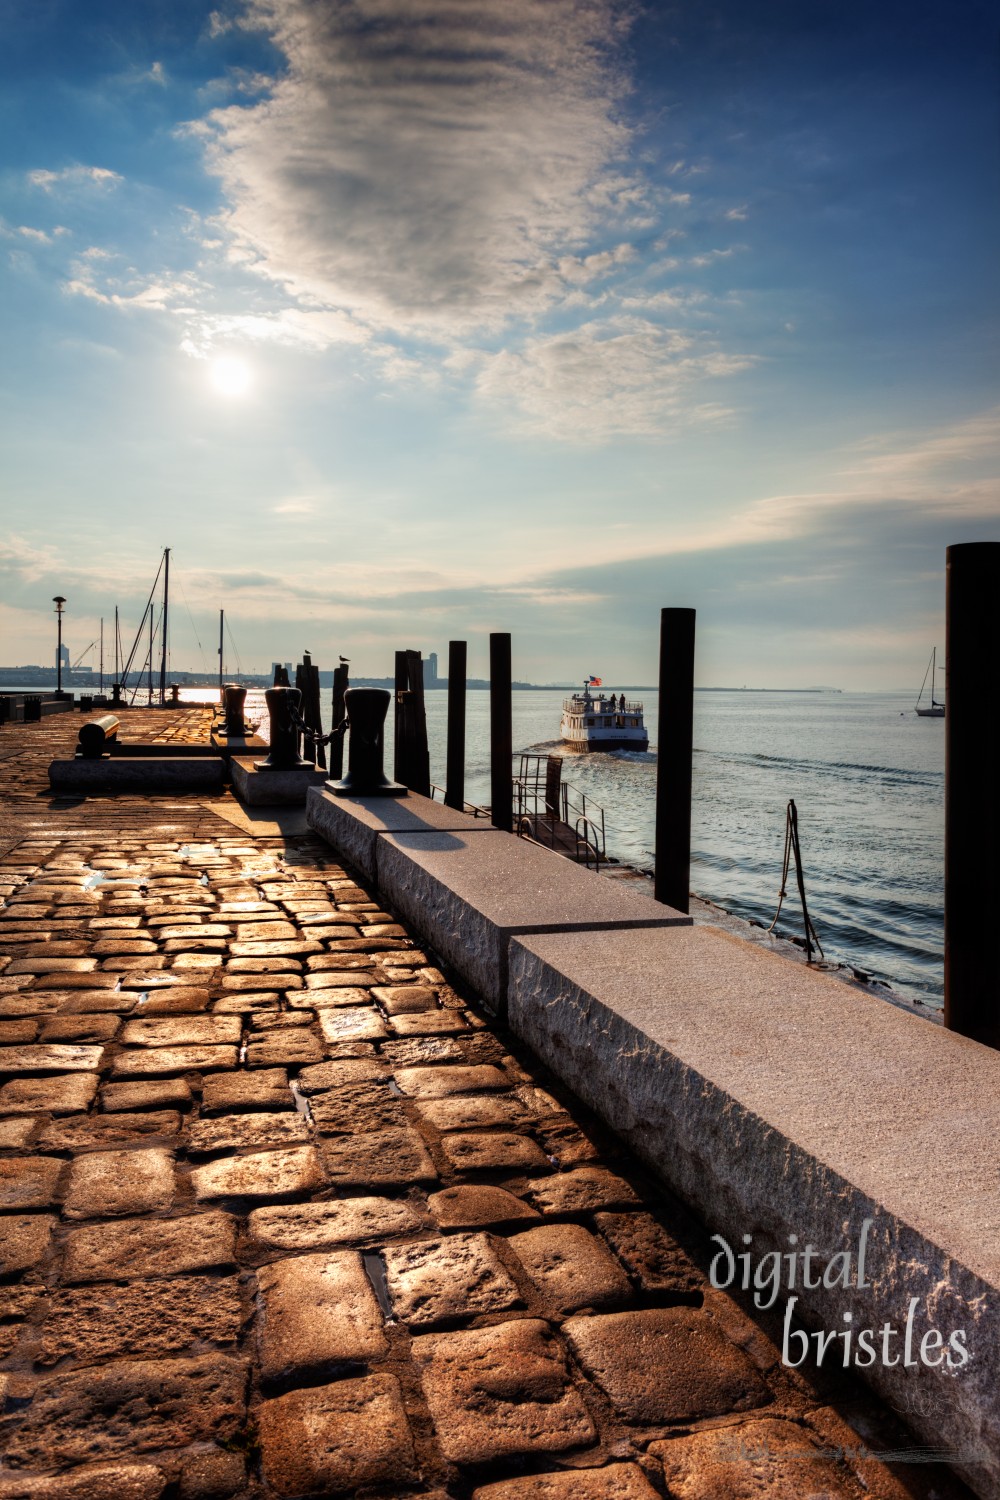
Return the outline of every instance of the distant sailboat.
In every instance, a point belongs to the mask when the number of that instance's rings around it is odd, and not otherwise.
[[[945,717],[945,704],[937,702],[934,695],[935,689],[936,661],[936,647],[934,647],[915,707],[916,714],[923,717]],[[931,683],[930,702],[929,706],[920,706],[929,675]]]

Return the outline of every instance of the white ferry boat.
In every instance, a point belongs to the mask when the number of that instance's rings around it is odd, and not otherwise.
[[[627,702],[624,694],[618,695],[605,691],[600,680],[592,678],[583,684],[583,692],[564,700],[560,730],[561,738],[575,749],[586,751],[623,749],[645,751],[648,747],[648,734],[644,725],[642,702]]]

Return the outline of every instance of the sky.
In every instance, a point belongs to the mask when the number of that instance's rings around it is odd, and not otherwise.
[[[945,547],[1000,537],[1000,88],[1000,7],[985,0],[227,0],[0,0],[0,248],[4,328],[0,351],[0,663],[53,662],[55,594],[67,597],[64,636],[75,661],[119,610],[130,645],[164,547],[171,547],[170,665],[214,673],[219,609],[227,611],[227,667],[262,671],[307,649],[324,668],[346,654],[356,675],[387,675],[398,647],[447,654],[448,639],[468,639],[470,675],[486,676],[489,631],[512,632],[514,676],[536,682],[655,682],[660,607],[696,608],[698,684],[916,690],[933,645],[944,648]]]

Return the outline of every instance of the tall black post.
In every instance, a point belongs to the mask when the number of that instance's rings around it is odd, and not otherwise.
[[[663,608],[661,612],[655,838],[654,896],[657,900],[687,914],[689,910],[695,622],[696,610],[685,608]]]
[[[398,781],[419,795],[430,797],[429,759],[423,685],[423,668],[420,652],[407,650],[395,654],[396,709],[395,730],[395,774]]]
[[[335,728],[343,721],[345,714],[345,694],[348,687],[348,664],[341,662],[334,670],[333,676],[331,728]],[[342,779],[343,772],[344,736],[334,737],[329,746],[330,772],[332,780]]]
[[[460,812],[464,809],[467,662],[467,642],[450,640],[448,660],[446,785],[445,803]]]
[[[489,639],[490,680],[491,812],[492,825],[504,831],[512,832],[513,826],[511,662],[511,635],[507,633],[491,633]]]
[[[946,1027],[1000,1049],[1000,956],[991,930],[1000,902],[1000,788],[998,784],[1000,750],[1000,542],[955,544],[946,549],[945,863],[944,1018]],[[935,721],[925,721],[932,733]]]

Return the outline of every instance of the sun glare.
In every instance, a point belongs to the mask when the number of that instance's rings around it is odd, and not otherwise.
[[[249,389],[252,377],[249,365],[243,360],[234,356],[221,356],[212,361],[210,369],[210,378],[214,389],[221,395],[232,398],[244,395]]]

